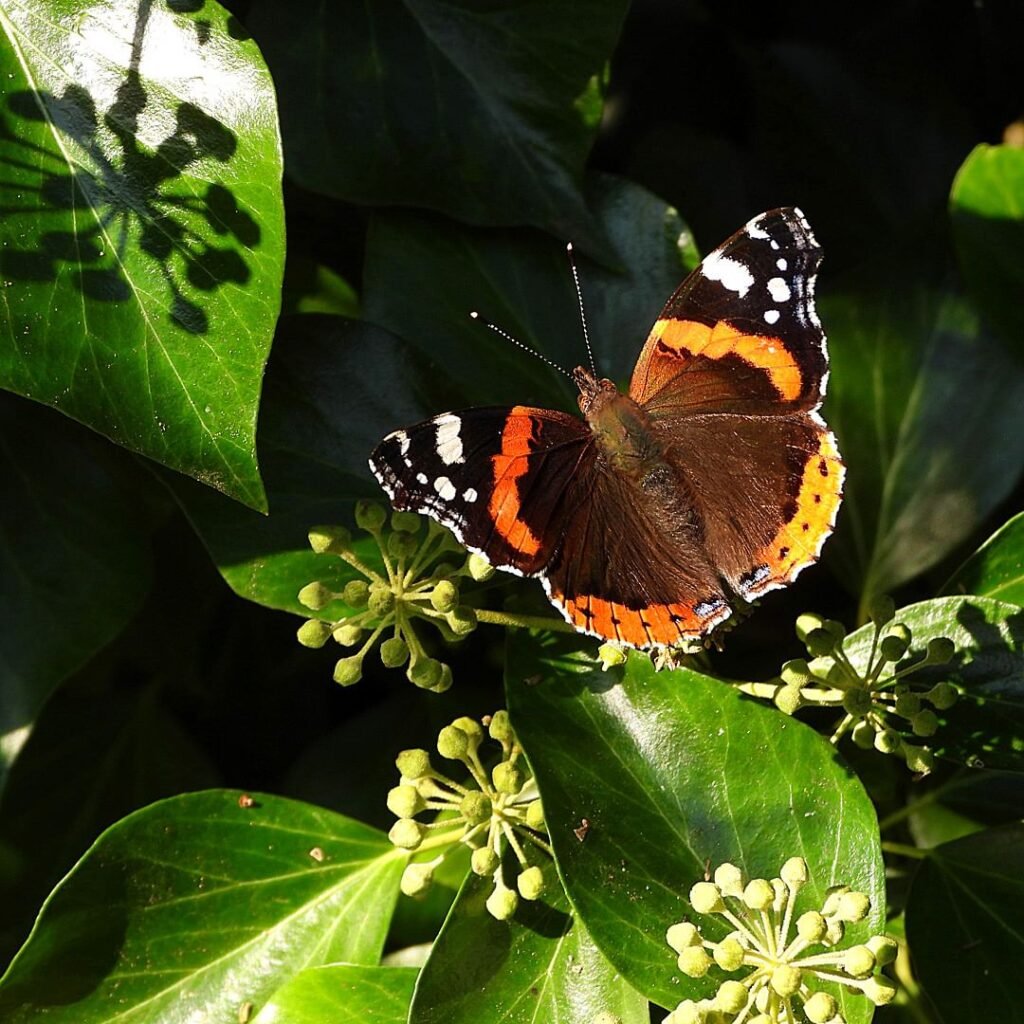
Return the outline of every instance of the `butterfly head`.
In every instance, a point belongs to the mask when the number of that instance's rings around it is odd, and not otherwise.
[[[614,382],[606,378],[597,378],[595,374],[581,366],[577,366],[572,372],[572,379],[579,389],[578,401],[581,412],[586,416],[590,410],[596,398],[603,393],[617,393],[618,390]]]

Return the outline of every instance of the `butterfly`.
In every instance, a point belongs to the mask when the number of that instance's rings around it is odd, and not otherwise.
[[[582,418],[561,411],[524,406],[475,408],[447,413],[387,435],[373,451],[369,465],[396,508],[421,512],[438,520],[497,568],[540,578],[547,594],[569,623],[585,633],[639,648],[665,647],[706,636],[738,606],[788,584],[818,557],[836,522],[845,471],[834,436],[819,414],[828,375],[826,340],[813,301],[821,250],[799,208],[781,208],[758,215],[707,256],[672,295],[650,331],[625,392],[581,366],[573,371]]]

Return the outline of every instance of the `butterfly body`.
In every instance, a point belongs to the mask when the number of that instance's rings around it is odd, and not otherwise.
[[[817,557],[839,510],[843,468],[833,436],[818,415],[827,374],[825,340],[813,306],[813,283],[821,252],[799,210],[782,209],[762,214],[709,255],[671,298],[648,336],[626,392],[580,366],[573,373],[582,419],[563,412],[529,407],[471,409],[450,413],[388,435],[371,455],[371,467],[397,508],[423,511],[449,526],[467,546],[482,553],[498,568],[540,577],[552,602],[581,631],[639,647],[656,647],[706,635],[729,615],[735,601],[747,602],[788,583]]]

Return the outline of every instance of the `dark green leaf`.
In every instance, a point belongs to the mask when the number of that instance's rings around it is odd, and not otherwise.
[[[386,1024],[405,1024],[418,971],[410,968],[394,967],[371,967],[331,964],[303,971],[277,991],[255,1018],[251,1024]]]
[[[130,465],[85,431],[56,414],[9,395],[0,395],[0,479],[4,482],[0,508],[0,628],[0,737],[0,775],[25,734],[52,688],[118,634],[135,613],[150,584],[152,516],[137,501],[141,478]]]
[[[940,729],[928,743],[940,755],[971,766],[1024,771],[1024,612],[1020,607],[984,597],[942,597],[899,609],[896,618],[910,628],[914,637],[906,663],[922,658],[928,639],[942,635],[953,640],[957,651],[951,664],[923,669],[913,677],[923,688],[947,680],[962,688],[960,699],[949,711],[937,711]],[[867,665],[874,627],[867,625],[849,636],[843,646],[856,667],[863,669]]]
[[[577,300],[564,246],[532,232],[485,232],[459,228],[434,217],[391,212],[374,218],[368,241],[365,278],[365,313],[367,318],[399,334],[458,381],[451,402],[468,393],[476,405],[531,402],[557,404],[578,412],[574,384],[483,326],[489,320],[568,369],[587,362]],[[623,270],[615,273],[587,261],[579,261],[582,291],[599,373],[619,379],[628,378],[647,333],[674,288],[697,261],[692,237],[671,207],[637,186],[607,176],[591,181],[593,202]],[[469,312],[478,310],[481,320],[470,319]]]
[[[836,430],[848,469],[844,503],[829,554],[851,588],[861,594],[862,609],[872,597],[908,581],[947,555],[1012,488],[1024,462],[1024,376],[1002,346],[980,328],[977,315],[964,299],[880,266],[870,275],[825,298],[821,315],[829,334],[833,368],[825,417]]]
[[[482,1021],[504,1024],[533,1024],[537,1021],[565,1024],[593,1021],[601,1012],[613,1013],[622,1024],[648,1024],[647,1002],[628,986],[595,946],[579,920],[573,916],[563,895],[553,878],[550,892],[534,903],[521,900],[513,918],[505,923],[493,919],[484,906],[494,882],[470,873],[420,975],[409,1018],[410,1024],[477,1024]]]
[[[942,589],[945,594],[972,594],[989,597],[1024,606],[1024,513],[1020,513],[1007,522],[974,553],[954,574]]]
[[[413,0],[361,6],[255,0],[248,20],[264,48],[280,92],[289,174],[306,187],[359,203],[426,207],[476,224],[533,225],[597,249],[604,243],[579,190],[583,166],[594,135],[591,79],[599,74],[615,43],[627,5],[621,1],[586,0],[570,5],[540,3],[484,4],[462,0]]]
[[[139,811],[107,830],[47,900],[31,936],[0,983],[0,1017],[11,1024],[40,1020],[85,1024],[100,1022],[182,1024],[189,1020],[233,1021],[246,1001],[258,1008],[297,971],[331,961],[376,964],[383,944],[405,857],[377,831],[332,813],[277,797],[257,795],[253,806],[241,806],[238,792],[211,791],[173,798]]]
[[[797,909],[818,909],[828,886],[843,883],[868,893],[874,905],[870,921],[851,929],[851,942],[863,939],[884,920],[883,878],[875,812],[861,784],[837,759],[833,747],[813,730],[743,696],[727,685],[685,669],[655,672],[647,656],[631,655],[624,672],[604,673],[588,656],[576,653],[577,640],[547,638],[540,644],[512,646],[506,680],[509,710],[540,787],[551,839],[568,895],[595,941],[631,984],[661,1005],[672,1008],[682,999],[709,996],[711,985],[681,976],[664,934],[669,926],[693,914],[686,899],[692,884],[704,878],[706,866],[731,861],[753,876],[775,876],[789,857],[802,855],[812,874]],[[862,1000],[846,998],[845,1019],[864,1022],[870,1015]]]
[[[933,793],[912,795],[908,823],[916,845],[922,848],[930,848],[993,825],[1024,819],[1024,774],[1009,772],[960,770],[955,777],[939,783]]]
[[[1024,270],[1020,257],[1024,244],[1024,150],[1018,147],[980,144],[970,153],[954,180],[950,200],[953,229],[963,274],[981,309],[1019,354],[1024,354],[1024,316],[1019,298],[1024,291]]]
[[[0,273],[5,291],[0,348],[0,384],[58,409],[122,444],[262,510],[266,502],[256,463],[254,434],[261,379],[278,309],[283,260],[281,156],[272,83],[254,42],[243,39],[226,11],[210,0],[199,20],[171,5],[116,0],[98,6],[88,0],[32,0],[0,3],[0,66],[6,90],[0,113],[0,163],[3,167],[3,216],[0,222]]]
[[[1024,1022],[1024,1008],[1014,981],[1024,958],[1024,935],[1020,929],[1024,913],[1024,825],[1016,823],[972,835],[936,848],[920,866],[913,881],[906,911],[907,937],[918,980],[931,999],[941,1024],[958,1024],[962,1021]]]

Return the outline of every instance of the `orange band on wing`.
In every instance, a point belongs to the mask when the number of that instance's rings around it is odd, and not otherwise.
[[[500,452],[492,457],[494,485],[489,504],[489,511],[495,530],[513,550],[527,556],[534,556],[540,551],[540,542],[525,521],[519,518],[521,507],[519,480],[529,471],[527,456],[532,453],[531,442],[533,427],[528,408],[516,406],[510,411],[502,435]]]
[[[765,371],[783,399],[794,400],[800,397],[803,385],[803,376],[796,360],[778,338],[746,335],[723,321],[718,322],[713,328],[695,321],[662,318],[655,323],[651,333],[670,349],[713,359],[735,354],[751,365]]]
[[[634,609],[588,595],[565,600],[563,596],[553,592],[551,597],[562,605],[570,622],[578,628],[592,634],[640,648],[647,648],[658,645],[671,646],[683,640],[705,636],[711,627],[728,616],[729,610],[724,602],[708,603],[700,614],[692,605],[680,603],[661,605],[654,604],[641,609]]]

